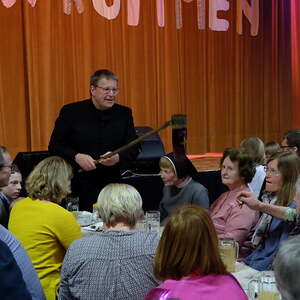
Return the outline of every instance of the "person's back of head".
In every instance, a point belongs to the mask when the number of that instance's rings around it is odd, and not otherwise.
[[[279,250],[273,263],[274,272],[276,280],[277,286],[282,296],[282,300],[296,300],[300,299],[300,287],[299,283],[300,263],[300,236],[297,236],[284,242],[281,246]]]
[[[187,275],[193,272],[200,272],[203,274],[227,274],[226,269],[221,259],[218,248],[218,241],[215,229],[211,219],[207,211],[201,207],[190,205],[184,205],[173,212],[167,222],[158,246],[155,258],[154,271],[155,277],[161,280],[170,279],[178,280]]]
[[[70,187],[70,183],[72,176],[72,167],[62,158],[58,156],[51,156],[41,161],[32,171],[29,175],[26,181],[26,190],[30,198],[34,199],[45,200],[50,200],[54,202],[60,202],[64,198],[71,192]]]
[[[266,160],[270,159],[269,158],[280,150],[280,147],[279,143],[278,143],[274,141],[270,141],[265,144],[265,150]]]
[[[97,205],[100,216],[107,227],[112,227],[119,223],[123,223],[131,228],[135,227],[137,220],[141,217],[142,211],[142,199],[139,193],[133,186],[126,184],[120,184],[114,183],[106,186],[102,189],[98,197]]]
[[[251,137],[242,141],[240,145],[251,157],[255,164],[260,165],[264,164],[265,160],[265,149],[263,141],[260,138],[256,137]]]

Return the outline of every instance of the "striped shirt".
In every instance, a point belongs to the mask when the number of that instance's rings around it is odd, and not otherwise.
[[[40,281],[36,273],[31,261],[26,252],[17,239],[14,235],[1,225],[0,226],[0,238],[10,249],[21,271],[27,289],[31,295],[33,300],[44,300],[45,298]]]

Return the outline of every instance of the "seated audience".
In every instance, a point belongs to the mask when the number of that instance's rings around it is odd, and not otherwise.
[[[281,294],[283,300],[296,300],[300,299],[300,287],[299,283],[300,261],[300,236],[296,236],[284,242],[279,249],[279,250],[273,263],[273,267],[276,280],[277,287]]]
[[[32,262],[39,277],[46,296],[47,300],[55,299],[60,280],[60,274],[62,262],[67,249],[72,242],[76,239],[82,237],[80,228],[73,214],[62,208],[59,204],[64,197],[70,193],[70,182],[72,174],[72,170],[70,165],[60,157],[54,156],[45,159],[38,164],[30,174],[26,181],[26,187],[29,197],[23,199],[17,202],[12,208],[9,223],[9,229],[19,240],[27,252]]]
[[[1,190],[2,194],[6,197],[9,203],[11,208],[14,203],[21,199],[19,197],[22,187],[22,176],[20,171],[17,166],[14,163],[11,167],[11,176],[10,174],[8,185],[1,188]]]
[[[280,146],[277,142],[273,141],[269,142],[268,141],[265,145],[265,151],[266,161],[268,161],[271,157],[273,155],[278,152],[279,152],[280,148]]]
[[[221,161],[221,175],[222,181],[229,189],[229,191],[224,193],[215,201],[211,207],[211,216],[219,238],[228,238],[236,240],[241,247],[240,252],[242,257],[247,250],[244,246],[245,241],[249,240],[251,237],[259,217],[259,213],[245,206],[240,206],[237,202],[237,195],[241,192],[251,192],[247,185],[252,179],[255,173],[255,166],[250,156],[246,152],[232,148],[229,148],[224,151]]]
[[[1,188],[7,185],[9,181],[9,178],[11,173],[11,169],[12,161],[10,155],[7,150],[4,146],[0,146],[0,188]],[[0,224],[7,228],[8,224],[9,216],[9,202],[5,196],[1,193],[0,194]]]
[[[22,274],[9,248],[4,242],[0,240],[0,279],[1,277],[0,283],[1,299],[6,300],[30,300],[32,299],[26,287],[23,279]]]
[[[21,245],[14,235],[1,225],[0,226],[0,238],[9,248],[12,253],[17,264],[21,271],[24,282],[29,293],[30,293],[33,300],[44,300],[45,298],[42,287],[41,286],[40,281],[33,266],[31,261],[26,252]]]
[[[243,150],[249,154],[253,161],[254,162],[256,171],[254,176],[250,183],[248,185],[255,196],[257,197],[261,194],[260,193],[265,177],[264,162],[265,164],[265,149],[264,144],[260,138],[256,137],[251,137],[242,141],[240,146],[244,149]]]
[[[209,209],[209,201],[207,189],[202,185],[194,180],[197,176],[197,171],[191,162],[188,158],[181,158],[175,159],[174,154],[170,153],[160,159],[160,175],[164,183],[163,196],[159,208],[161,216],[161,222],[164,222],[165,220],[176,208],[185,204],[193,204]]]
[[[139,300],[144,299],[148,291],[152,288],[159,285],[153,274],[153,263],[154,255],[158,242],[158,238],[155,233],[139,231],[135,229],[136,222],[140,218],[142,211],[142,200],[140,195],[134,187],[126,184],[109,184],[100,192],[97,203],[99,214],[104,223],[104,232],[95,234],[75,241],[68,250],[63,263],[60,290],[60,299],[111,300]]]
[[[266,178],[266,192],[263,194],[262,199],[263,203],[285,207],[295,208],[297,204],[293,201],[295,194],[295,185],[300,169],[298,156],[294,153],[286,152],[274,154],[267,163]],[[266,213],[263,213],[258,223],[254,234],[252,238],[252,244],[255,248],[251,254],[244,259],[244,263],[257,270],[262,271],[270,268],[279,246],[281,242],[287,238],[294,229],[295,223],[293,222],[282,220]],[[238,201],[246,204],[241,206],[247,206],[247,198],[247,194],[241,193],[238,196]],[[262,206],[251,206],[255,209]]]
[[[246,300],[247,297],[239,284],[231,274],[227,272],[219,254],[217,235],[210,217],[207,211],[200,207],[192,205],[186,205],[177,209],[168,219],[158,246],[155,257],[154,268],[154,273],[157,279],[163,280],[163,283],[150,291],[145,300],[165,300],[169,299],[192,300],[196,300],[200,299],[211,300],[227,299],[234,300]]]

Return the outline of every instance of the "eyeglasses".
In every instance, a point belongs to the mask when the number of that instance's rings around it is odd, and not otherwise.
[[[280,146],[280,149],[284,149],[293,148],[295,146]]]
[[[278,170],[274,170],[276,169],[269,168],[265,166],[264,169],[266,173],[266,174],[277,175],[275,176],[280,175],[280,171]]]
[[[0,168],[6,168],[4,167],[11,169],[12,169],[12,165],[2,165]]]
[[[110,92],[114,95],[118,94],[119,90],[118,88],[104,88],[100,86],[95,85],[97,86],[94,87],[102,89],[105,94],[109,94]]]

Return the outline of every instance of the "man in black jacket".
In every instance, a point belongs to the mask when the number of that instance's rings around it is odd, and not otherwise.
[[[99,193],[102,188],[109,183],[118,182],[120,178],[120,168],[125,169],[130,161],[134,160],[138,153],[138,146],[131,147],[127,150],[102,161],[100,164],[96,165],[95,160],[99,159],[101,155],[114,150],[128,143],[136,138],[135,131],[131,109],[115,103],[116,97],[118,93],[118,78],[115,74],[108,70],[98,70],[91,76],[90,83],[90,90],[91,98],[86,100],[65,105],[61,110],[55,124],[49,144],[49,151],[53,154],[61,156],[70,162],[74,167],[75,171],[75,175],[72,182],[72,187],[73,193],[78,195],[80,199],[80,210],[92,210],[92,204],[96,202]],[[78,173],[79,168],[85,171]]]

